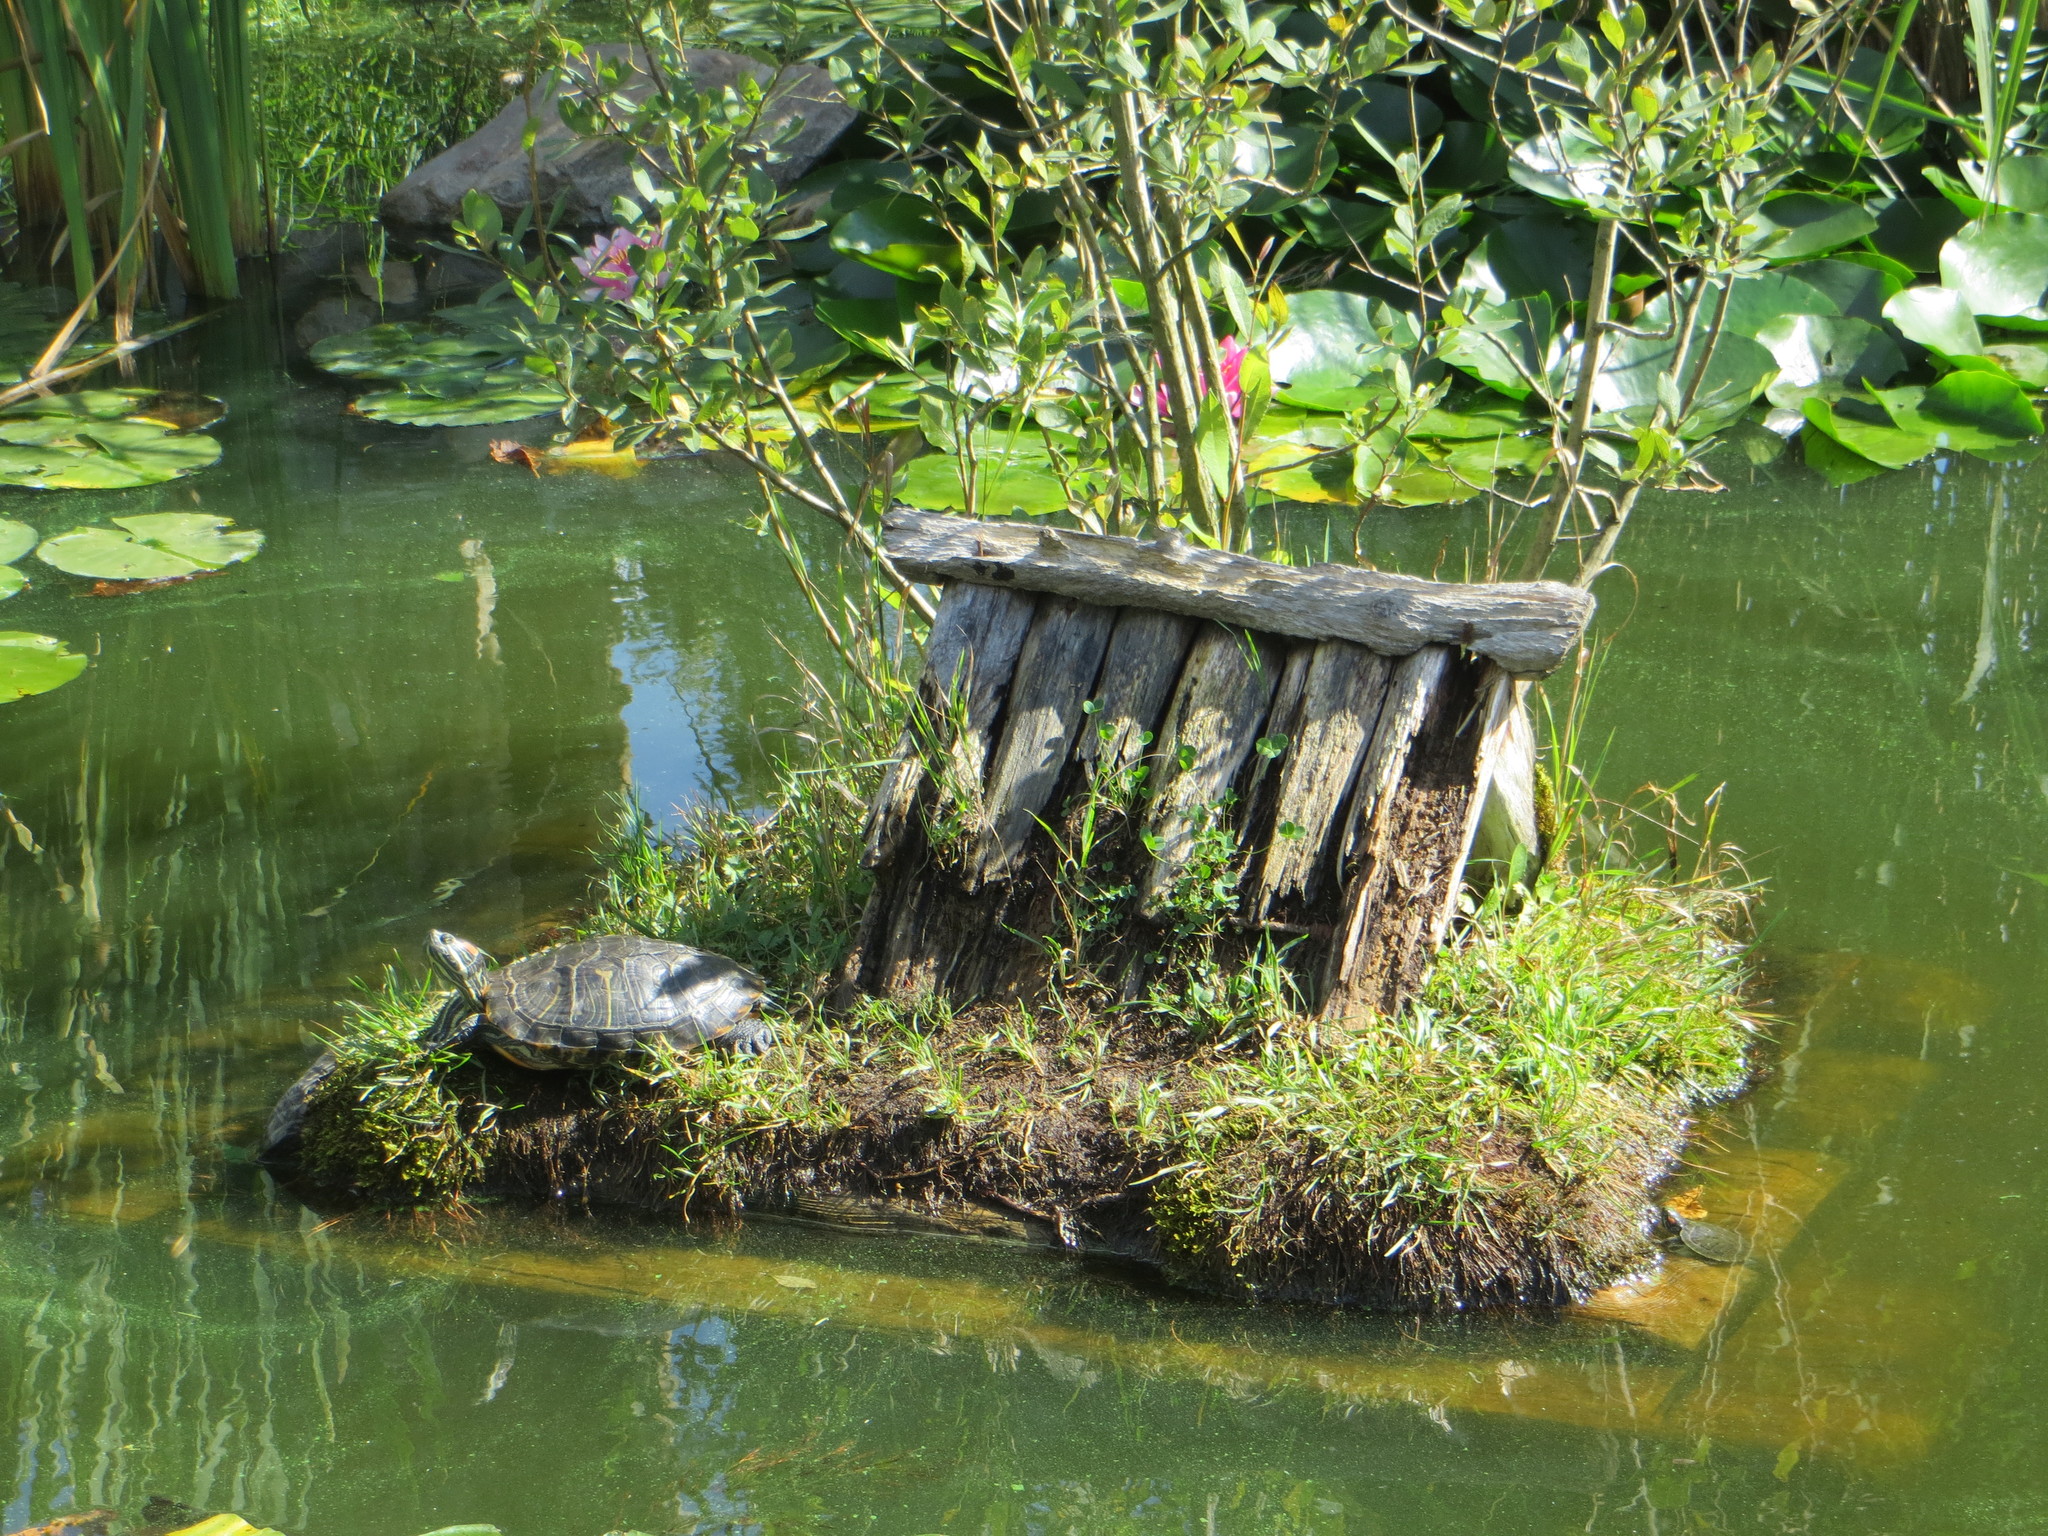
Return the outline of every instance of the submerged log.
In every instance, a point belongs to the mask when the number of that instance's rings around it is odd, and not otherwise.
[[[906,574],[946,582],[912,724],[870,810],[865,859],[878,877],[843,985],[881,995],[939,994],[959,1003],[1034,995],[1079,964],[1125,998],[1142,995],[1149,970],[1188,933],[1278,943],[1310,1006],[1329,1017],[1368,1019],[1400,1008],[1444,937],[1497,761],[1519,806],[1531,799],[1516,726],[1516,675],[1553,666],[1582,628],[1591,600],[1546,584],[1459,586],[1334,567],[1294,568],[1227,554],[898,510],[885,523],[886,548]]]

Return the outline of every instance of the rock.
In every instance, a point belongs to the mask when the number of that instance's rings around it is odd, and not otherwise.
[[[381,322],[385,317],[380,306],[352,294],[323,298],[302,315],[294,328],[293,339],[301,353],[308,351],[314,344],[329,337],[355,333]]]
[[[412,263],[395,260],[384,260],[377,263],[353,262],[348,269],[348,277],[356,292],[366,298],[389,305],[401,305],[415,302],[419,293],[418,271]]]
[[[537,192],[544,210],[561,198],[561,223],[574,227],[610,223],[613,198],[632,193],[629,149],[617,139],[582,139],[561,121],[557,102],[563,79],[558,75],[514,101],[475,134],[418,167],[383,199],[379,209],[386,222],[419,227],[447,227],[459,213],[466,192],[481,191],[509,213],[525,207]],[[779,148],[769,171],[778,187],[786,187],[804,175],[851,124],[856,116],[821,69],[808,65],[772,66],[724,50],[687,50],[692,84],[700,92],[714,92],[750,74],[768,93],[762,124],[771,133],[795,117],[803,121],[794,137]],[[591,52],[630,60],[638,80],[623,87],[629,97],[644,96],[651,88],[643,49],[612,43]],[[532,165],[521,144],[530,118],[538,124]],[[588,64],[573,64],[562,73],[589,79]]]

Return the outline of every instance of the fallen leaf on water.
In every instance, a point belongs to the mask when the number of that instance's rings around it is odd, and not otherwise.
[[[539,471],[539,455],[517,439],[492,440],[489,446],[490,457],[495,462],[505,464],[515,464],[526,468],[537,475]]]
[[[104,1536],[109,1524],[116,1518],[114,1510],[93,1509],[84,1512],[58,1517],[46,1523],[21,1529],[11,1536]]]
[[[1699,1186],[1676,1195],[1665,1202],[1668,1209],[1675,1214],[1694,1220],[1706,1219],[1708,1212],[1700,1197],[1701,1191]]]
[[[772,1277],[776,1284],[784,1288],[794,1290],[806,1290],[817,1289],[817,1282],[801,1275],[793,1274],[778,1274]]]
[[[590,438],[537,450],[516,440],[506,439],[492,441],[490,448],[491,457],[495,462],[523,466],[536,474],[564,472],[570,470],[589,470],[615,477],[625,477],[637,472],[640,462],[634,448],[616,449],[610,438]]]
[[[220,570],[197,570],[184,574],[151,579],[122,581],[96,580],[90,589],[82,595],[92,597],[117,597],[155,590],[223,574]]]

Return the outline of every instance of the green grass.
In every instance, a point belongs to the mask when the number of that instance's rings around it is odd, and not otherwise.
[[[1514,901],[1489,897],[1442,956],[1415,1007],[1353,1033],[1291,1014],[1281,966],[1197,970],[1138,1005],[1103,1009],[1079,986],[1041,1008],[910,1006],[867,1000],[837,1016],[824,1006],[868,888],[857,861],[864,806],[897,725],[889,709],[850,711],[841,701],[792,747],[772,814],[702,813],[677,845],[629,819],[608,854],[586,931],[631,930],[720,949],[760,969],[772,985],[781,1043],[763,1058],[662,1057],[632,1069],[538,1079],[481,1057],[454,1068],[412,1043],[438,1003],[433,993],[389,987],[367,1002],[309,1128],[309,1172],[384,1196],[427,1201],[462,1192],[583,1190],[709,1209],[772,1208],[809,1195],[988,1203],[1064,1225],[1085,1244],[1154,1258],[1187,1283],[1236,1295],[1407,1305],[1564,1297],[1644,1263],[1649,1192],[1677,1154],[1688,1111],[1738,1089],[1754,1027],[1742,1010],[1744,897],[1707,876],[1679,883],[1627,866],[1549,873]]]

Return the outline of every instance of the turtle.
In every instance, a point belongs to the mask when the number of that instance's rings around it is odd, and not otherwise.
[[[757,1016],[765,993],[759,977],[729,958],[693,947],[630,934],[614,934],[553,946],[493,970],[491,956],[462,938],[436,929],[425,945],[431,966],[454,987],[454,993],[420,1040],[432,1048],[460,1047],[478,1040],[518,1066],[545,1071],[587,1066],[664,1044],[677,1049],[713,1046],[743,1055],[759,1055],[773,1043],[773,1030]]]
[[[1711,1263],[1729,1265],[1743,1263],[1751,1250],[1749,1239],[1733,1229],[1693,1217],[1667,1204],[1662,1211],[1676,1229],[1678,1241],[1687,1252]]]
[[[774,1042],[771,1028],[756,1016],[764,992],[759,978],[729,958],[691,947],[632,935],[609,935],[546,949],[498,969],[477,945],[437,930],[426,943],[430,963],[456,990],[418,1040],[430,1048],[458,1048],[479,1037],[510,1062],[537,1070],[567,1069],[633,1053],[658,1042],[680,1049],[710,1045],[745,1055],[761,1054]],[[287,1167],[296,1161],[307,1110],[316,1091],[339,1066],[330,1048],[279,1097],[254,1156],[263,1163]]]

